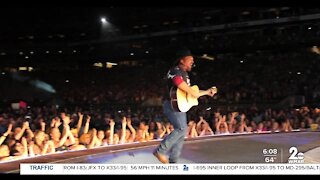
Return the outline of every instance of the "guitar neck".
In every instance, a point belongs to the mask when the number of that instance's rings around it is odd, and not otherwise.
[[[200,97],[208,94],[209,93],[205,90],[200,90],[199,93],[200,93]]]

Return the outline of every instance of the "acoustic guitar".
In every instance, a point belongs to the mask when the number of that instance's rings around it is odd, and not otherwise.
[[[176,111],[183,112],[187,112],[191,107],[196,106],[199,104],[198,99],[190,94],[181,90],[178,88],[171,88],[170,92],[171,104],[172,108]],[[199,87],[196,85],[194,85],[190,88],[197,92],[199,92]],[[216,87],[212,87],[212,89],[216,92],[217,92],[217,88]]]

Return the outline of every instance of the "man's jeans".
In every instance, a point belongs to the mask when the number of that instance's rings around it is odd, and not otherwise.
[[[172,164],[173,163],[177,162],[182,150],[187,129],[187,117],[185,112],[177,112],[173,110],[171,106],[170,101],[166,100],[163,105],[163,109],[164,113],[167,117],[172,125],[173,125],[174,129],[169,135],[165,137],[163,141],[161,142],[156,151],[159,153],[169,155],[169,160]]]

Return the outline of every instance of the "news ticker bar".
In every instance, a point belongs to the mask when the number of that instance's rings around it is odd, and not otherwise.
[[[144,175],[153,174],[161,175],[182,174],[203,174],[216,175],[243,174],[254,174],[263,175],[274,174],[272,175],[281,174],[301,174],[320,175],[320,164],[258,164],[254,163],[250,164],[234,163],[226,164],[165,164],[83,164],[85,163],[77,164],[45,164],[33,163],[35,164],[26,163],[20,165],[20,175],[52,175],[54,174],[63,175],[117,175],[146,174]]]

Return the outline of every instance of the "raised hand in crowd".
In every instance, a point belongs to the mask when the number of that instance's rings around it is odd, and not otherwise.
[[[2,144],[5,140],[7,136],[11,133],[12,129],[12,124],[9,124],[6,132],[2,134],[2,136],[0,138],[0,145],[2,145]]]

